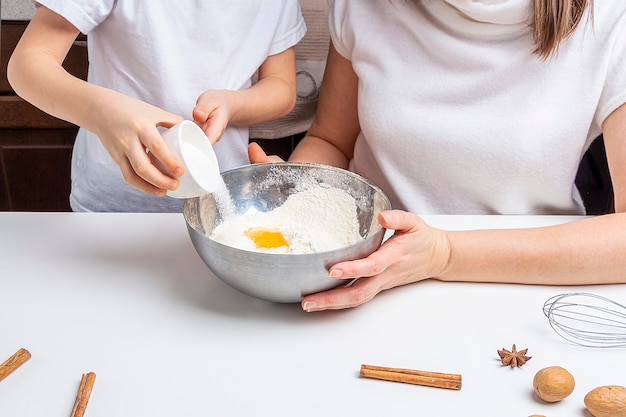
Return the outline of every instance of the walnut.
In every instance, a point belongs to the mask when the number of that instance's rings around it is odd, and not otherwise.
[[[565,369],[559,366],[549,366],[551,367],[544,368],[537,372],[533,381],[533,387],[535,392],[543,401],[552,403],[560,401],[568,396],[573,392],[575,384],[574,377]]]
[[[596,417],[611,417],[626,416],[626,387],[618,386],[604,386],[596,388],[588,393],[584,399],[584,403],[591,414]]]

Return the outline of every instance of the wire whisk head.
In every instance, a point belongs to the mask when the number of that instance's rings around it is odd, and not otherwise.
[[[553,296],[544,303],[543,311],[554,331],[563,338],[573,343],[583,346],[605,348],[626,347],[626,306],[605,297],[589,293],[570,293]]]

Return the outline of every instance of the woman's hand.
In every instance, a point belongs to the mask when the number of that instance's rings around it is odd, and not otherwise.
[[[274,155],[268,156],[263,150],[257,143],[251,142],[248,147],[248,153],[249,159],[252,164],[258,163],[275,162],[284,162],[282,158]]]
[[[329,273],[331,278],[345,279],[360,278],[349,287],[340,288],[306,296],[302,302],[303,309],[309,312],[331,309],[339,309],[355,307],[368,301],[381,291],[395,287],[437,276],[443,273],[447,266],[451,253],[450,244],[446,232],[429,226],[417,215],[400,210],[384,211],[379,216],[379,222],[383,227],[396,232],[378,250],[366,258],[353,261],[339,263],[331,267]]]

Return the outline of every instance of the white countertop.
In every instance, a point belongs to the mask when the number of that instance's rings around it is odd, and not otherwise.
[[[69,416],[82,374],[93,370],[97,376],[85,417],[108,416],[399,416],[527,416],[540,413],[551,417],[585,417],[583,396],[599,385],[626,385],[623,362],[626,349],[588,349],[568,343],[554,333],[542,312],[543,303],[552,296],[581,288],[425,282],[387,291],[361,307],[345,311],[307,314],[297,305],[274,304],[250,298],[225,285],[210,273],[192,247],[182,214],[162,214],[0,213],[0,363],[21,348],[29,349],[33,358],[0,383],[0,416]],[[463,374],[463,388],[456,391],[358,378],[361,363]],[[550,365],[564,366],[576,377],[576,390],[561,403],[545,404],[532,395],[532,380],[537,370]],[[569,220],[561,217],[429,216],[425,219],[435,226],[451,229],[540,225]],[[502,367],[496,352],[515,343],[533,357],[523,368]],[[583,290],[626,302],[626,286],[587,287]]]

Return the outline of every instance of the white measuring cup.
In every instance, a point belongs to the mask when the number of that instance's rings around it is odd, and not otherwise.
[[[178,178],[179,186],[176,190],[167,190],[167,196],[184,199],[196,197],[216,191],[222,182],[217,159],[212,145],[203,131],[197,124],[189,120],[184,120],[161,134],[167,145],[179,161],[184,165],[185,171],[183,175]],[[164,173],[171,175],[160,164],[156,164]]]

